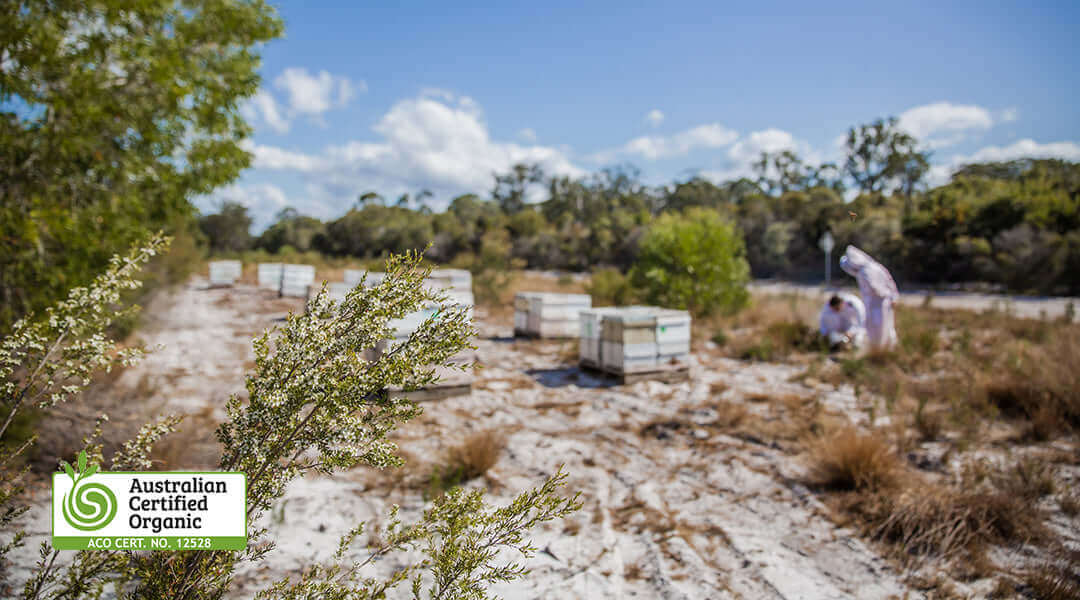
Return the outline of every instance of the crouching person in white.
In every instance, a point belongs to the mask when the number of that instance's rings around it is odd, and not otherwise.
[[[863,345],[866,336],[865,325],[866,312],[862,301],[852,294],[842,293],[831,297],[820,313],[820,334],[828,340],[830,350],[840,350],[848,347],[859,348]]]
[[[864,252],[853,246],[848,246],[844,255],[840,260],[840,265],[843,270],[857,279],[861,295],[867,311],[866,328],[869,345],[871,351],[891,350],[897,345],[897,336],[894,323],[893,305],[899,298],[899,293],[896,285],[888,270]]]

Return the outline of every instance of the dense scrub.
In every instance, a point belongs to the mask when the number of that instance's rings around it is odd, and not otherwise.
[[[203,228],[214,247],[237,250],[237,244],[273,252],[314,251],[330,256],[363,259],[430,246],[426,255],[437,262],[457,264],[481,273],[493,266],[492,253],[505,257],[503,266],[584,271],[612,268],[627,273],[640,257],[647,232],[662,215],[706,208],[734,222],[745,243],[745,255],[754,277],[819,278],[824,267],[817,240],[830,230],[839,248],[852,243],[875,255],[901,280],[931,284],[979,281],[1022,292],[1080,293],[1080,165],[1054,160],[1021,160],[1012,162],[971,165],[959,169],[948,184],[924,191],[866,192],[846,203],[841,193],[843,179],[787,178],[781,187],[763,171],[757,182],[745,179],[717,184],[700,178],[657,188],[642,185],[633,170],[613,170],[575,181],[556,177],[546,179],[547,197],[535,205],[510,202],[498,191],[487,199],[471,194],[454,198],[442,213],[406,197],[391,205],[369,196],[341,217],[325,223],[289,210],[282,213],[277,222],[257,238],[218,239],[227,228],[220,221],[227,212],[240,221],[247,218],[234,207],[225,207],[220,215],[203,216]],[[514,174],[503,176],[521,187],[540,184],[514,180]],[[596,285],[607,288],[617,282],[609,276]],[[604,296],[620,294],[614,287]]]

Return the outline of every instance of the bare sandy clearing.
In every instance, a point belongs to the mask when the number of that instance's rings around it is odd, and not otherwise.
[[[581,490],[586,507],[567,521],[537,532],[533,539],[541,552],[532,560],[529,580],[496,590],[505,598],[885,598],[907,592],[897,573],[851,531],[837,527],[824,516],[825,508],[798,480],[804,467],[788,447],[737,434],[725,424],[724,406],[742,405],[765,426],[778,426],[764,397],[788,397],[794,411],[808,401],[833,418],[863,419],[849,390],[790,382],[800,367],[761,363],[751,364],[700,354],[687,383],[673,385],[651,382],[619,387],[580,373],[565,361],[566,343],[510,341],[509,324],[488,323],[478,310],[483,337],[478,343],[481,369],[472,395],[425,403],[425,415],[399,432],[401,444],[420,463],[409,468],[422,475],[447,447],[472,432],[496,429],[508,433],[506,449],[486,476],[492,502],[506,503],[516,491],[536,485],[563,463],[571,476],[571,490]],[[167,410],[185,413],[219,410],[228,394],[243,391],[243,376],[251,359],[250,339],[299,302],[277,300],[249,287],[207,290],[193,284],[157,301],[147,309],[153,320],[138,334],[149,344],[164,346],[122,377],[121,385],[131,385],[147,373],[156,379],[155,397],[167,399]],[[264,562],[239,572],[234,597],[241,598],[312,561],[329,558],[340,535],[362,520],[377,528],[395,502],[407,520],[423,509],[422,488],[392,484],[394,476],[358,470],[333,478],[298,479],[264,523],[279,546]],[[48,535],[47,493],[39,493],[38,504],[24,521],[33,538],[16,558],[16,572],[25,574],[32,564],[37,543]],[[371,571],[385,573],[409,557],[397,556],[378,562]]]

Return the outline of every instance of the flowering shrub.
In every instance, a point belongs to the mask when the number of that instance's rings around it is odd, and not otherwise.
[[[388,388],[416,389],[435,382],[435,369],[467,346],[475,331],[464,310],[448,306],[422,324],[406,342],[370,361],[364,351],[392,335],[387,322],[417,310],[425,302],[445,302],[444,293],[425,289],[422,283],[429,271],[415,253],[388,259],[384,282],[370,289],[359,285],[338,303],[329,299],[324,289],[311,300],[305,314],[291,315],[282,327],[268,331],[254,341],[255,369],[246,379],[247,401],[233,395],[226,406],[227,419],[216,431],[223,448],[220,468],[247,473],[249,543],[245,551],[159,552],[82,551],[66,566],[57,566],[59,552],[42,543],[38,568],[23,589],[23,598],[93,597],[112,587],[120,598],[219,598],[227,593],[235,567],[242,561],[259,561],[273,546],[254,524],[296,477],[310,471],[329,475],[361,464],[380,469],[401,465],[387,434],[422,411],[414,402],[386,394]],[[383,545],[372,548],[366,559],[349,565],[341,564],[364,524],[344,536],[333,565],[312,565],[297,581],[283,580],[259,594],[259,598],[376,598],[408,579],[415,597],[448,598],[484,598],[489,584],[519,578],[527,572],[522,562],[496,562],[500,550],[513,548],[527,558],[533,551],[524,534],[536,524],[565,516],[581,506],[576,498],[558,494],[567,476],[560,470],[536,489],[520,494],[509,506],[495,509],[485,506],[482,491],[454,490],[436,500],[415,525],[404,525],[393,511]],[[163,249],[168,240],[158,234],[123,258],[115,258],[107,271],[86,288],[76,288],[40,320],[22,319],[0,346],[0,375],[5,413],[0,439],[19,409],[33,403],[44,409],[77,397],[95,371],[138,359],[141,349],[119,349],[106,334],[122,291],[139,285],[132,275],[147,259]],[[112,470],[144,470],[150,467],[149,455],[154,443],[174,429],[179,419],[168,417],[146,426],[112,459]],[[380,556],[407,548],[419,549],[426,558],[382,580],[359,576],[360,568]],[[21,490],[15,477],[7,477],[13,458],[25,445],[1,457],[6,483],[0,493],[0,527],[8,525],[26,509],[14,503]],[[86,440],[88,454],[101,462],[101,449],[94,434]],[[0,549],[0,558],[24,542],[21,533]]]

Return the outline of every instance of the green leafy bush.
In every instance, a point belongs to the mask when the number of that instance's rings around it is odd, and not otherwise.
[[[647,302],[666,307],[688,309],[698,317],[719,311],[731,313],[747,305],[750,296],[746,288],[751,273],[745,255],[744,242],[734,223],[714,211],[694,208],[681,215],[666,214],[659,218],[649,230],[642,242],[638,258],[630,273],[631,284],[638,289]]]
[[[592,297],[593,306],[624,306],[634,303],[633,290],[626,275],[614,268],[604,268],[593,271],[590,282],[585,286],[586,292]]]

